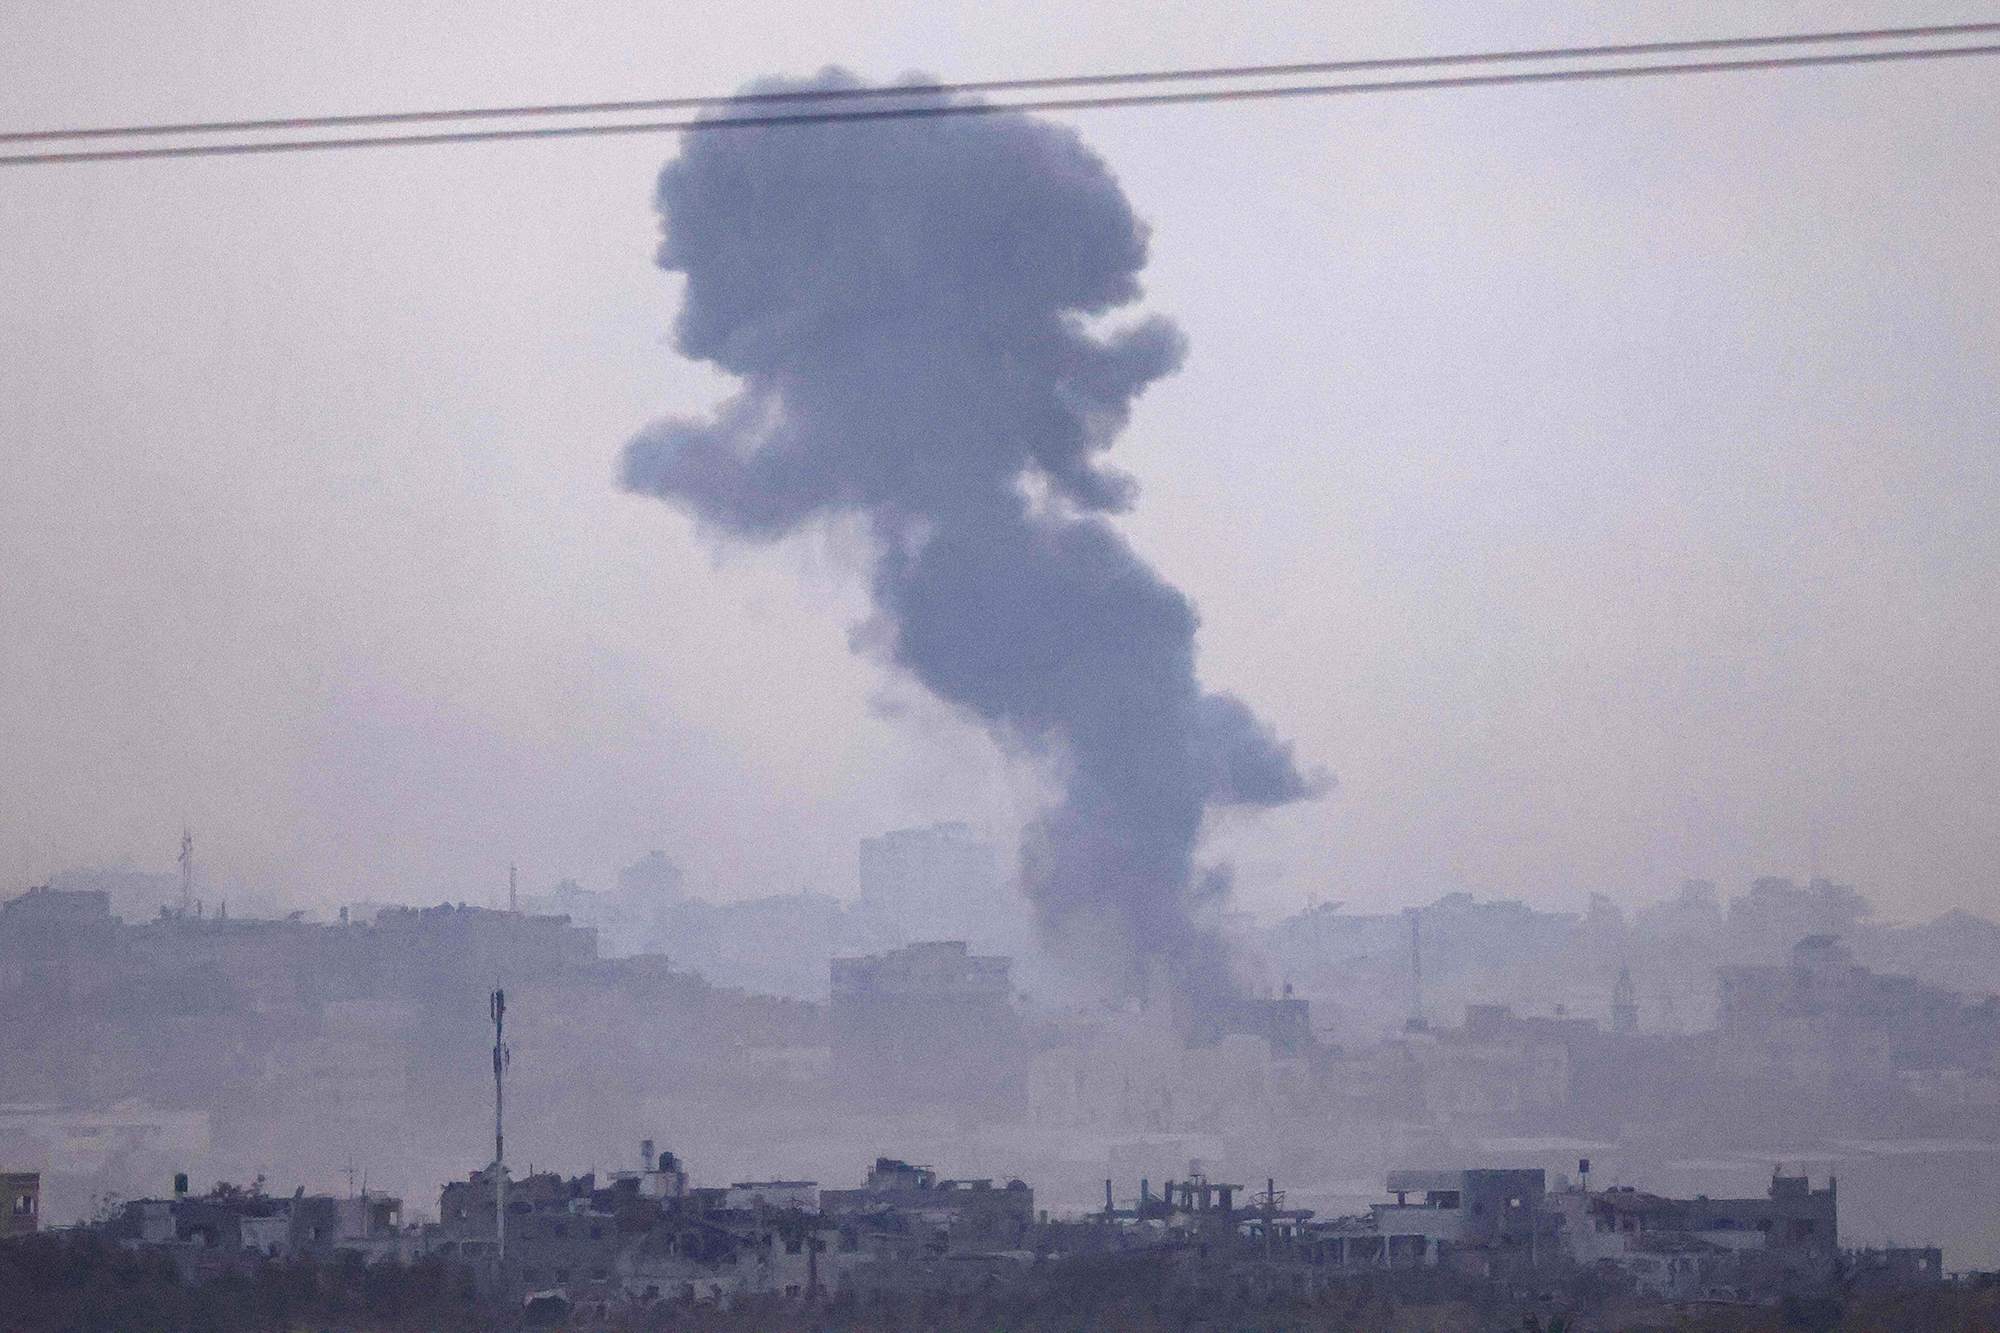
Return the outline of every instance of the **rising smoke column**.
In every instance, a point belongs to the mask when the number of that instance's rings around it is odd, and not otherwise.
[[[860,513],[874,537],[872,641],[937,696],[976,714],[1000,743],[1046,757],[1065,793],[1024,838],[1021,877],[1046,933],[1113,962],[1121,989],[1138,990],[1163,966],[1192,1002],[1227,984],[1219,945],[1190,922],[1190,906],[1224,881],[1196,870],[1193,853],[1209,806],[1275,806],[1316,794],[1328,780],[1301,775],[1286,744],[1234,697],[1202,691],[1194,670],[1195,608],[1142,561],[1103,516],[1130,506],[1131,479],[1098,465],[1145,385],[1177,369],[1185,349],[1179,330],[1158,316],[1100,336],[1083,321],[1135,301],[1148,238],[1107,167],[1067,128],[1011,114],[692,134],[658,180],[662,268],[687,275],[676,345],[744,381],[711,420],[655,422],[625,448],[621,484],[675,503],[731,538],[771,542],[823,517]],[[759,83],[757,92],[861,86],[831,70],[809,83]]]

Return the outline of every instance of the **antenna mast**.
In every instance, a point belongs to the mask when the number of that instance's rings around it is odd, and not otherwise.
[[[504,1023],[505,1005],[504,990],[495,988],[490,997],[490,1010],[495,1031],[495,1043],[493,1051],[493,1068],[495,1084],[495,1156],[493,1168],[496,1193],[496,1237],[498,1262],[505,1263],[506,1172],[504,1153],[504,1072],[510,1061],[510,1053],[504,1042]]]
[[[194,843],[190,829],[184,825],[183,834],[178,860],[181,872],[182,901],[181,906],[183,913],[192,908],[192,883],[194,864]]]

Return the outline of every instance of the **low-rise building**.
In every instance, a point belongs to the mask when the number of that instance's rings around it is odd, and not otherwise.
[[[736,1211],[779,1211],[794,1210],[813,1215],[820,1211],[820,1189],[816,1181],[765,1181],[761,1182],[739,1182],[731,1185],[724,1199],[724,1209]]]
[[[942,1180],[931,1168],[879,1157],[860,1190],[824,1190],[819,1195],[821,1214],[839,1225],[842,1252],[864,1251],[881,1257],[912,1258],[943,1254],[1012,1251],[1022,1248],[1035,1221],[1034,1192],[1018,1178],[996,1188],[992,1179]]]
[[[130,1200],[98,1228],[108,1238],[127,1247],[158,1246],[173,1248],[189,1276],[258,1259],[279,1259],[298,1254],[326,1260],[347,1251],[367,1262],[414,1260],[428,1245],[420,1229],[402,1225],[402,1200],[367,1189],[354,1197],[309,1196],[301,1189],[289,1198],[266,1195],[259,1184],[246,1189],[222,1183],[203,1196],[186,1193],[184,1176],[177,1179],[174,1197]]]
[[[1304,1262],[1344,1269],[1367,1269],[1430,1266],[1449,1261],[1489,1275],[1501,1268],[1553,1264],[1560,1260],[1554,1242],[1556,1224],[1543,1207],[1547,1181],[1542,1169],[1397,1170],[1387,1174],[1386,1190],[1396,1201],[1371,1205],[1368,1214],[1313,1221],[1310,1214],[1294,1214],[1298,1221],[1282,1229]]]
[[[644,1155],[659,1166],[658,1171],[616,1173],[601,1183],[594,1173],[566,1180],[556,1173],[536,1173],[507,1184],[505,1252],[501,1258],[494,1172],[491,1168],[445,1186],[430,1252],[473,1271],[488,1289],[519,1295],[553,1293],[572,1303],[599,1304],[667,1298],[725,1300],[758,1295],[797,1297],[842,1285],[861,1266],[887,1261],[995,1253],[1021,1247],[1034,1221],[1033,1192],[1017,1180],[997,1189],[991,1180],[941,1180],[931,1168],[880,1158],[860,1190],[823,1190],[812,1180],[738,1182],[726,1188],[691,1188],[672,1153],[653,1154],[648,1142]]]
[[[1578,1263],[1617,1269],[1649,1294],[1676,1298],[1757,1299],[1788,1291],[1807,1291],[1831,1286],[1839,1272],[1836,1182],[1830,1177],[1823,1189],[1813,1189],[1808,1177],[1774,1174],[1765,1198],[1721,1199],[1671,1199],[1627,1187],[1600,1191],[1575,1188],[1547,1196],[1546,1208],[1560,1220],[1560,1236],[1565,1252]]]

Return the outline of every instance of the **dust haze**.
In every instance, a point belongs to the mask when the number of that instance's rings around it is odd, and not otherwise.
[[[1070,1222],[1205,1227],[1213,1181],[1269,1182],[1255,1239],[1272,1255],[1281,1183],[1300,1262],[1441,1251],[1385,1194],[1456,1200],[1478,1172],[1527,1172],[1572,1258],[1593,1221],[1726,1200],[1839,1212],[1840,1246],[2000,1268],[2000,962],[1995,579],[1995,163],[1991,123],[1990,72],[1910,74],[1371,107],[1273,145],[1270,108],[1153,124],[1007,115],[590,146],[578,159],[307,163],[294,190],[270,163],[196,176],[26,178],[0,211],[25,242],[0,263],[0,621],[0,1170],[39,1173],[44,1225],[136,1218],[175,1178],[400,1201],[398,1247],[480,1244],[452,1213],[493,1196],[490,991],[508,994],[508,1166],[554,1214],[609,1180],[762,1217],[767,1189],[1006,1193],[938,1252],[1041,1254]],[[771,80],[741,51],[709,55],[744,90],[851,88],[858,74]]]

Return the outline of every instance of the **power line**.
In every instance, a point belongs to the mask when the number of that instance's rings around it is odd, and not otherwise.
[[[300,139],[253,140],[156,148],[129,148],[0,155],[0,166],[261,154],[370,147],[445,144],[835,124],[1065,110],[1081,110],[1269,100],[1287,98],[1520,85],[1888,63],[2000,54],[1998,43],[1735,60],[1591,67],[1540,71],[1078,98],[1052,98],[993,103],[921,104],[895,107],[711,117],[681,120]],[[939,96],[955,90],[1000,86],[992,84],[861,90],[831,90],[837,94]],[[826,92],[685,100],[695,106],[754,105],[759,97],[789,100],[824,98]],[[1192,71],[1142,75],[1075,76],[1102,81],[1138,81],[1193,76]],[[1492,53],[1478,56],[1411,58],[1428,62],[1534,58],[1528,54]],[[410,117],[449,117],[477,112],[394,113]],[[1766,42],[1786,39],[1717,39],[1724,42]],[[1838,39],[1829,33],[1790,40]],[[95,135],[100,131],[34,133]],[[1969,25],[1988,31],[2000,30],[2000,25]],[[1017,81],[1011,86],[1034,86],[1041,81]]]
[[[734,95],[379,113],[8,132],[0,133],[0,143],[42,142],[105,138],[332,128],[510,118],[585,115],[920,96],[945,96],[1194,81],[1284,77],[1568,59],[1642,56],[1778,46],[1963,37],[2000,32],[2000,22],[1992,22],[1603,45],[1510,50],[1433,56],[1381,58],[933,84],[771,92]]]

